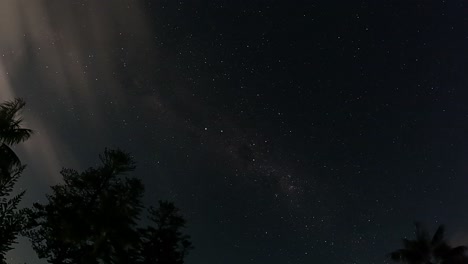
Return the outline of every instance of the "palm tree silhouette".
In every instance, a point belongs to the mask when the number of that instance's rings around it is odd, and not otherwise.
[[[20,98],[0,104],[0,158],[1,156],[0,165],[0,170],[7,170],[11,168],[11,166],[19,166],[21,163],[17,156],[11,148],[11,146],[27,140],[32,134],[32,129],[22,128],[22,118],[18,116],[20,112],[25,106],[25,102]]]
[[[404,247],[391,253],[390,257],[393,261],[402,263],[413,264],[468,264],[468,259],[464,252],[468,249],[465,246],[451,247],[446,241],[444,237],[445,230],[444,226],[440,225],[431,239],[429,233],[422,227],[420,223],[415,223],[415,232],[416,238],[413,240],[407,239],[403,239],[403,243]]]

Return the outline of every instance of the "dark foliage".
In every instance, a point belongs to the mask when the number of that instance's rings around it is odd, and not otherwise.
[[[104,154],[100,156],[102,165],[96,168],[91,168],[81,173],[68,169],[61,171],[65,183],[52,187],[52,194],[48,195],[46,204],[35,204],[29,212],[29,222],[28,229],[25,233],[30,239],[34,249],[40,258],[45,258],[51,263],[175,263],[183,263],[183,259],[190,247],[190,243],[187,236],[182,235],[180,229],[184,226],[185,222],[174,205],[167,202],[161,202],[158,209],[150,209],[151,216],[156,226],[139,229],[137,225],[142,207],[143,186],[140,179],[127,175],[135,169],[135,163],[129,154],[119,150],[105,150]],[[159,252],[156,256],[152,252]]]
[[[18,235],[22,229],[26,220],[25,215],[25,210],[18,210],[17,207],[25,192],[25,190],[11,197],[14,185],[19,178],[25,166],[18,166],[7,172],[3,171],[0,175],[0,263],[5,263],[5,253],[14,248],[11,247],[15,242]]]
[[[32,130],[21,127],[23,121],[22,118],[18,117],[19,113],[24,109],[25,103],[22,99],[16,99],[12,101],[7,101],[0,105],[0,140],[3,144],[12,145],[17,144],[26,140],[31,136]]]
[[[443,226],[439,226],[436,232],[431,238],[428,232],[422,227],[420,223],[415,223],[416,228],[415,232],[416,238],[413,240],[403,239],[403,248],[393,252],[390,255],[391,259],[396,262],[411,264],[468,264],[468,258],[465,254],[466,248],[465,246],[451,247],[445,239],[444,236],[445,230]]]
[[[25,105],[24,101],[20,99],[16,99],[12,101],[8,101],[0,105],[0,263],[6,263],[5,259],[5,255],[7,251],[11,250],[17,236],[22,229],[25,222],[25,211],[16,209],[25,192],[21,192],[15,195],[12,195],[14,185],[21,175],[25,167],[14,152],[10,147],[28,139],[33,132],[29,129],[22,128],[22,120],[18,115]]]
[[[180,215],[179,210],[172,203],[165,201],[159,201],[159,208],[156,209],[152,207],[149,209],[150,217],[155,226],[151,226],[140,230],[142,239],[142,250],[141,254],[144,258],[143,263],[147,264],[151,263],[170,264],[179,264],[183,263],[185,257],[192,246],[188,236],[182,234],[181,229],[185,227],[185,219]]]
[[[18,204],[23,196],[24,191],[12,196],[14,186],[25,168],[11,147],[29,138],[33,131],[21,127],[22,119],[17,116],[26,104],[20,99],[0,104],[0,264],[6,263],[5,254],[10,250],[20,232],[29,237],[35,250],[40,258],[45,258],[51,263],[90,263],[123,263],[127,264],[154,263],[181,264],[191,247],[189,237],[181,232],[185,225],[185,221],[175,206],[170,202],[160,201],[157,209],[151,207],[148,211],[153,226],[138,229],[137,225],[143,207],[141,201],[144,189],[141,180],[128,174],[134,171],[135,163],[130,155],[120,150],[107,150],[100,156],[101,164],[98,168],[92,168],[80,173],[71,169],[63,169],[61,173],[64,183],[52,187],[52,193],[47,196],[47,204],[34,203],[33,208],[18,210]]]
[[[48,203],[44,205],[36,203],[30,213],[29,231],[25,233],[30,237],[34,249],[40,258],[45,258],[51,263],[129,263],[134,250],[132,245],[137,244],[139,239],[136,230],[136,222],[141,209],[141,198],[143,191],[143,185],[139,179],[125,175],[135,169],[134,162],[130,155],[119,150],[106,150],[101,157],[102,166],[95,168],[91,168],[81,173],[68,169],[61,170],[64,183],[52,187],[52,194],[47,196]]]

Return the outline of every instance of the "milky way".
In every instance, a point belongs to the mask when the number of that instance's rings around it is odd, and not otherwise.
[[[186,216],[195,248],[186,263],[382,263],[405,235],[410,235],[412,221],[421,220],[431,226],[446,222],[454,242],[466,243],[464,208],[468,152],[465,62],[468,58],[464,1],[430,2],[336,3],[301,1],[293,4],[286,1],[165,1],[121,0],[111,1],[8,0],[0,2],[0,96],[2,100],[21,97],[26,100],[25,123],[36,132],[30,140],[16,149],[28,168],[18,187],[28,189],[23,205],[42,200],[50,185],[60,182],[59,169],[69,167],[80,170],[97,164],[97,155],[106,147],[119,147],[133,154],[138,163],[137,173],[146,185],[145,203],[153,204],[159,199],[172,199]],[[23,238],[18,248],[8,255],[17,262],[36,263],[36,258]]]

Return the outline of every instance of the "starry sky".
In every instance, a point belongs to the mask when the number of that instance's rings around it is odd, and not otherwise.
[[[0,99],[19,97],[26,99],[25,123],[37,133],[16,150],[28,167],[17,188],[28,190],[22,205],[44,201],[50,185],[60,183],[59,169],[66,167],[81,170],[97,164],[97,155],[106,147],[119,147],[133,154],[138,163],[137,173],[146,185],[145,202],[149,205],[162,198],[174,201],[186,217],[195,248],[187,259],[187,264],[296,263],[386,263],[387,254],[400,246],[400,238],[411,235],[413,222],[418,219],[432,228],[441,223],[447,224],[449,239],[458,244],[468,244],[467,204],[468,164],[468,3],[462,0],[444,1],[429,0],[393,1],[300,1],[104,0],[0,0]],[[21,239],[18,247],[8,255],[13,263],[38,260],[25,239]]]

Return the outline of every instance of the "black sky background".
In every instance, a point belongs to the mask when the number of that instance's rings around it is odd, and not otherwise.
[[[20,1],[0,2],[0,98],[24,97],[28,104],[25,119],[30,127],[36,130],[34,137],[18,150],[28,168],[19,186],[28,190],[24,205],[43,200],[49,186],[60,182],[59,170],[62,166],[83,169],[96,164],[98,154],[106,147],[119,147],[133,153],[138,163],[138,173],[146,184],[146,204],[155,204],[158,199],[173,200],[186,216],[195,247],[186,263],[385,263],[389,252],[399,247],[401,236],[412,236],[412,222],[419,219],[432,228],[441,223],[447,224],[450,239],[457,244],[468,243],[467,205],[468,111],[467,69],[468,53],[468,8],[465,1],[135,1],[126,0],[106,1]],[[33,262],[36,258],[23,238],[17,250],[10,253],[13,263],[24,261]]]

